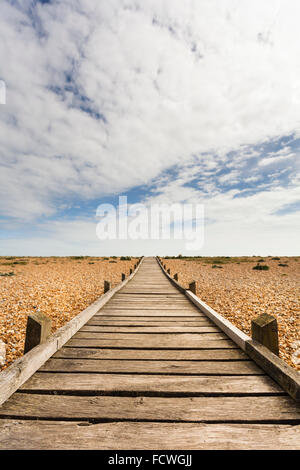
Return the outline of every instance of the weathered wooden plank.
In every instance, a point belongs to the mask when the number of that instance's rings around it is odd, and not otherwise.
[[[100,310],[96,316],[107,317],[119,316],[126,317],[124,316],[135,317],[159,317],[166,320],[166,317],[176,318],[177,317],[186,317],[195,319],[195,318],[199,319],[203,318],[208,319],[205,315],[196,310],[184,309],[175,310],[169,309],[147,309],[141,308],[131,309],[126,308],[120,309],[110,308],[106,308]]]
[[[151,307],[127,306],[127,304],[122,307],[111,307],[110,304],[104,309],[100,311],[104,314],[113,314],[130,315],[137,316],[135,315],[158,316],[191,316],[206,317],[199,310],[191,308],[171,308],[169,307],[165,308],[159,305],[159,307]]]
[[[139,316],[133,315],[129,316],[125,315],[126,316],[120,315],[105,315],[97,314],[92,317],[90,321],[125,321],[126,323],[139,321],[140,322],[170,322],[174,323],[181,322],[208,322],[213,325],[214,323],[204,316],[166,316],[168,317],[162,316],[155,316],[147,315]]]
[[[166,449],[199,450],[229,450],[265,450],[269,449],[280,450],[292,450],[300,449],[300,426],[296,425],[225,424],[181,423],[168,423],[120,422],[89,424],[82,422],[77,422],[22,420],[2,420],[0,427],[0,449],[12,450],[16,449],[37,450],[49,449],[64,450],[74,449],[83,450],[124,450],[129,449],[162,450]]]
[[[215,340],[211,339],[193,340],[186,341],[186,339],[170,338],[166,339],[161,335],[157,335],[157,337],[145,340],[141,338],[141,335],[133,335],[136,337],[130,340],[126,339],[101,339],[71,338],[66,344],[66,346],[74,347],[109,348],[129,348],[147,349],[145,348],[151,349],[155,348],[162,349],[221,349],[227,349],[225,348],[235,349],[239,348],[230,340]]]
[[[281,386],[286,390],[292,398],[300,403],[300,374],[270,351],[264,346],[253,340],[246,341],[245,349],[247,353],[264,370]]]
[[[268,394],[285,394],[279,386],[271,379],[267,376],[224,376],[221,378],[218,376],[187,376],[128,374],[104,374],[74,373],[61,373],[57,374],[44,372],[36,372],[19,390],[28,391],[58,391],[86,393],[88,392],[101,394],[116,393],[126,393],[153,394],[160,395],[165,394],[172,395],[185,394],[190,396],[197,395],[232,395],[236,394],[243,395]]]
[[[53,372],[70,372],[103,373],[160,374],[201,375],[264,375],[263,371],[251,361],[171,361],[163,360],[165,361],[121,360],[77,359],[57,359],[51,358],[40,369],[40,371]]]
[[[143,321],[143,319],[135,320],[125,320],[121,321],[115,320],[102,320],[98,318],[98,319],[93,318],[85,324],[83,328],[87,326],[100,326],[127,327],[131,327],[129,328],[138,327],[151,327],[155,328],[170,327],[200,327],[211,326],[215,327],[212,321],[207,320],[189,321],[184,322],[178,321]]]
[[[274,422],[282,424],[286,422],[300,424],[300,409],[290,397],[280,397],[274,396],[262,397],[182,397],[178,398],[160,397],[124,397],[104,396],[88,397],[28,394],[19,393],[10,398],[0,409],[1,417],[33,418],[76,419],[113,420],[117,421],[122,420],[192,422],[238,422],[242,419],[244,423],[251,422],[261,423]]]
[[[185,360],[212,360],[216,361],[221,360],[249,360],[248,356],[242,351],[239,349],[227,349],[203,350],[199,349],[191,350],[167,350],[119,349],[104,349],[82,348],[66,348],[64,347],[55,353],[54,358],[95,359],[133,359],[138,360],[142,359],[147,360],[174,360],[178,361]]]
[[[135,333],[134,331],[131,333],[117,333],[80,331],[73,336],[74,339],[90,339],[117,340],[134,341],[137,337],[141,340],[151,344],[152,341],[168,341],[170,340],[174,342],[178,341],[182,343],[182,341],[188,342],[193,341],[195,344],[195,341],[210,340],[226,339],[227,338],[225,334],[221,332],[215,333],[147,333]]]
[[[149,333],[159,334],[164,333],[166,334],[171,333],[175,334],[178,333],[188,333],[192,334],[197,333],[212,333],[221,331],[217,327],[213,326],[198,326],[194,327],[180,326],[170,326],[160,327],[158,326],[154,327],[140,326],[110,326],[84,325],[79,332],[110,333]]]

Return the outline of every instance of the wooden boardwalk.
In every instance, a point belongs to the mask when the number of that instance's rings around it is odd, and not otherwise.
[[[134,278],[124,287],[15,393],[0,408],[0,449],[300,449],[300,407],[234,343],[169,282],[154,258],[145,258]]]

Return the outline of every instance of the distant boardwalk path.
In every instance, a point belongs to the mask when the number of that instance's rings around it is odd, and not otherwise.
[[[300,412],[297,404],[213,323],[173,286],[161,270],[155,258],[145,258],[136,275],[17,391],[0,408],[0,449],[300,449]]]

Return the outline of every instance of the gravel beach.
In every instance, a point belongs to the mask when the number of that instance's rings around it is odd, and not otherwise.
[[[293,367],[300,371],[300,257],[278,257],[206,258],[202,257],[196,260],[184,259],[164,259],[167,269],[170,268],[171,275],[179,273],[179,283],[187,288],[191,281],[197,280],[197,295],[205,302],[247,334],[251,335],[251,320],[263,313],[269,313],[277,318],[279,331],[280,351],[280,357]],[[257,264],[269,267],[269,270],[259,270],[253,269]]]
[[[19,258],[7,257],[0,257],[0,338],[6,345],[6,361],[2,370],[23,354],[27,316],[37,311],[44,313],[52,319],[52,333],[58,329],[88,306],[103,294],[103,286],[104,280],[110,280],[112,288],[121,281],[121,273],[129,274],[129,270],[134,267],[137,259],[126,260],[84,257]]]

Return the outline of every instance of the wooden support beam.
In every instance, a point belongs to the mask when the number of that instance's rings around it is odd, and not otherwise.
[[[123,282],[126,278],[125,272],[124,274],[123,272],[121,276],[123,276],[121,278]]]
[[[196,290],[197,284],[196,286],[196,281],[192,281],[189,285],[189,289],[192,293],[196,294]]]
[[[256,341],[266,347],[272,352],[278,356],[279,355],[278,332],[278,327],[276,318],[266,313],[259,316],[251,322],[252,339]]]
[[[110,283],[109,281],[105,280],[104,283],[104,293],[108,292],[110,289],[111,288]]]
[[[25,339],[24,354],[25,354],[38,345],[43,343],[47,340],[51,333],[51,319],[42,313],[38,312],[28,316],[27,321],[26,334]]]
[[[175,273],[174,276],[174,278],[177,282],[178,280],[178,273]]]

